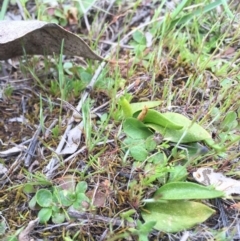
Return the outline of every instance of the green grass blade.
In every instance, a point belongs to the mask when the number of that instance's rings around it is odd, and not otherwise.
[[[7,10],[7,8],[9,4],[9,0],[4,0],[1,8],[0,15],[0,20],[4,20],[5,15]]]
[[[194,11],[191,13],[187,14],[182,17],[176,19],[172,21],[171,26],[170,24],[170,29],[177,25],[177,24],[182,25],[193,19],[193,18],[208,12],[214,9],[222,4],[222,0],[218,0],[200,9],[198,9]]]

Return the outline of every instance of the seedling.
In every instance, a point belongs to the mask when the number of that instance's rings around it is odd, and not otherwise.
[[[33,197],[29,203],[29,207],[32,209],[39,209],[38,216],[41,223],[47,223],[51,217],[53,223],[61,223],[65,221],[65,219],[69,219],[65,209],[72,206],[75,209],[80,210],[84,210],[86,206],[86,203],[89,203],[89,200],[85,194],[87,187],[87,182],[79,182],[76,186],[75,190],[65,190],[58,187],[54,187],[49,190],[47,189],[39,189]]]

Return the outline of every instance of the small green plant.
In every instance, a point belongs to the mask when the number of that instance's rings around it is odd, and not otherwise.
[[[77,210],[83,210],[87,206],[84,204],[89,202],[89,200],[85,194],[87,187],[87,183],[81,180],[76,186],[75,190],[66,190],[59,187],[54,187],[50,190],[46,189],[39,189],[33,197],[29,203],[29,207],[32,209],[36,209],[36,208],[40,209],[38,215],[40,223],[44,223],[48,222],[51,218],[53,223],[61,223],[68,219],[68,216],[65,210],[66,208],[71,207]]]
[[[60,128],[59,125],[56,125],[56,126],[52,128],[52,133],[54,138],[58,138],[59,137],[61,130],[60,132]]]
[[[77,233],[73,235],[75,236],[71,237],[70,236],[69,232],[68,231],[65,237],[63,237],[63,240],[66,241],[77,241],[78,240],[78,236],[81,231],[79,230],[80,231],[76,232]]]
[[[119,100],[122,110],[122,114],[125,119],[123,123],[123,130],[127,136],[123,142],[123,147],[128,148],[130,154],[136,161],[153,161],[159,158],[158,154],[152,155],[152,152],[158,149],[161,156],[162,150],[161,152],[162,147],[158,144],[159,140],[155,139],[154,135],[157,134],[166,142],[160,141],[165,147],[168,142],[175,143],[175,147],[182,149],[189,149],[194,153],[201,154],[201,150],[198,150],[196,142],[205,141],[211,148],[220,149],[213,141],[210,134],[203,128],[195,122],[190,120],[184,116],[177,113],[168,112],[166,113],[161,113],[150,108],[159,104],[159,102],[147,102],[130,104],[124,97]],[[181,145],[188,143],[185,148]]]
[[[138,236],[140,238],[137,240],[142,241],[146,241],[150,240],[148,238],[149,233],[151,232],[153,228],[156,223],[155,221],[151,221],[143,223],[139,220],[137,220],[137,227],[135,228],[130,228],[129,231],[134,235]]]
[[[4,93],[5,97],[10,98],[12,96],[13,90],[14,90],[12,86],[8,85],[9,86],[6,86],[5,90],[4,88]]]
[[[154,181],[158,180],[158,183],[164,185],[158,189],[152,200],[144,200],[147,202],[142,213],[144,220],[148,223],[156,220],[156,224],[151,225],[143,235],[142,240],[147,240],[147,235],[152,227],[167,232],[177,232],[191,227],[197,223],[203,222],[215,212],[205,205],[197,202],[185,201],[189,199],[206,199],[220,197],[224,196],[223,192],[218,191],[193,183],[189,183],[185,182],[187,174],[186,166],[176,165],[169,165],[168,160],[163,150],[164,148],[173,146],[172,155],[181,159],[182,154],[177,152],[177,148],[189,150],[191,155],[204,154],[203,150],[203,146],[197,142],[205,140],[210,147],[215,147],[209,133],[197,123],[177,113],[161,113],[150,108],[157,106],[159,102],[130,103],[122,97],[119,102],[122,108],[123,124],[123,130],[127,136],[123,142],[123,148],[137,162],[133,164],[143,166],[141,163],[145,162],[144,178],[140,178],[140,184],[138,189],[141,189]],[[197,218],[192,218],[192,211],[202,213]],[[168,183],[165,184],[163,180],[169,172]],[[134,230],[134,233],[139,235],[142,232]],[[137,201],[140,206],[141,194]],[[228,119],[234,119],[235,115],[231,115]],[[133,194],[135,202],[137,196]],[[168,219],[172,219],[168,226]],[[156,133],[161,139],[155,137]],[[175,213],[179,213],[179,216],[173,213],[173,209]],[[159,215],[157,219],[155,215]],[[130,186],[129,190],[133,189]]]

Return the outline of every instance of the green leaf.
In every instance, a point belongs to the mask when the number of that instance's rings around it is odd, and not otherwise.
[[[50,207],[52,204],[53,198],[52,194],[49,190],[45,189],[41,189],[37,191],[36,196],[37,203],[42,207]]]
[[[65,220],[65,214],[62,212],[54,212],[52,216],[52,219],[53,223],[58,224],[63,223]]]
[[[121,107],[125,118],[132,117],[133,114],[131,106],[129,102],[126,98],[122,97],[120,97],[119,102],[118,102]]]
[[[33,210],[36,208],[37,201],[36,196],[35,194],[30,201],[29,204],[29,208]]]
[[[84,193],[78,193],[77,196],[77,201],[80,203],[84,201],[87,201],[88,203],[89,199]]]
[[[133,113],[135,113],[142,110],[146,107],[149,109],[160,105],[161,103],[161,101],[145,101],[147,102],[143,102],[131,103],[130,105]]]
[[[221,130],[224,131],[228,131],[232,129],[237,127],[238,123],[237,120],[237,116],[236,112],[232,111],[228,113],[227,114],[224,119],[222,123],[221,124]]]
[[[60,190],[53,194],[56,196],[56,200],[58,200],[55,202],[59,202],[62,205],[66,207],[67,207],[71,206],[74,201],[75,201],[76,197],[76,195],[74,195],[74,192],[67,190]]]
[[[134,32],[133,35],[132,34],[134,40],[139,44],[146,45],[146,38],[143,32],[142,32],[138,30]]]
[[[92,75],[86,71],[81,71],[80,74],[80,78],[81,82],[83,82],[87,84],[91,81]]]
[[[42,208],[38,213],[39,222],[42,223],[46,223],[51,218],[52,214],[52,209],[50,208],[44,207],[46,208]]]
[[[144,123],[156,124],[164,128],[174,129],[178,130],[183,128],[183,123],[178,123],[176,122],[166,115],[159,112],[155,110],[149,109],[144,119],[143,120]]]
[[[147,152],[145,145],[145,140],[143,139],[132,139],[131,137],[127,137],[123,142],[123,148],[128,149],[129,149],[130,154],[134,159],[139,161],[143,161],[147,158],[148,154],[148,150]]]
[[[77,194],[77,198],[76,200],[73,204],[74,209],[81,210],[83,207],[84,209],[83,202],[89,202],[89,200],[87,196],[83,193],[79,193]]]
[[[182,200],[191,199],[208,199],[220,197],[224,197],[224,192],[220,191],[207,187],[195,183],[187,182],[172,182],[166,184],[161,187],[155,192],[154,197],[155,199],[158,198],[161,200],[179,200],[184,199]]]
[[[157,145],[156,141],[154,140],[154,136],[152,136],[154,135],[150,136],[146,139],[145,143],[145,147],[148,151],[152,151],[156,149]]]
[[[85,193],[87,189],[88,186],[86,182],[84,181],[82,181],[78,183],[76,187],[76,191],[77,195],[79,193]]]
[[[174,182],[186,180],[186,178],[188,175],[188,173],[185,166],[179,165],[175,166],[174,166],[169,173],[169,177],[168,182]]]
[[[127,118],[123,123],[123,129],[127,136],[128,136],[134,139],[145,139],[151,135],[152,135],[152,132],[140,121],[135,118],[129,117],[131,118]]]
[[[197,202],[179,200],[175,201],[169,201],[166,203],[150,203],[143,207],[148,212],[141,212],[143,218],[145,222],[155,221],[157,222],[154,228],[161,231],[166,232],[173,232],[173,233],[185,230],[191,228],[195,225],[203,222],[209,218],[215,211],[207,206]]]
[[[155,221],[145,222],[143,225],[140,220],[137,220],[137,229],[131,228],[129,228],[129,230],[132,234],[140,236],[139,237],[138,241],[146,241],[150,240],[148,238],[149,233],[151,232],[153,228],[156,223]]]
[[[25,194],[34,193],[35,191],[34,185],[27,183],[26,183],[23,188],[23,192],[27,193]]]
[[[164,152],[157,152],[159,153],[155,153],[148,158],[148,162],[153,162],[151,163],[159,165],[163,166],[167,164],[167,158]]]
[[[183,128],[179,130],[169,129],[170,128],[165,128],[157,124],[147,124],[147,126],[153,129],[163,135],[164,139],[165,140],[173,142],[187,143],[192,142],[196,142],[208,139],[211,139],[211,136],[206,130],[196,123],[191,123],[193,122],[181,114],[168,112],[168,113],[161,114],[166,118],[171,120],[175,123],[179,125],[183,126]]]
[[[148,152],[144,147],[140,146],[134,146],[130,148],[129,148],[131,156],[136,160],[139,161],[143,162],[142,161],[146,160],[147,156],[148,156]]]

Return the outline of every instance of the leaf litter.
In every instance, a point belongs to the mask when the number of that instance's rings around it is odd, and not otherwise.
[[[73,55],[102,61],[103,59],[92,51],[89,47],[81,38],[74,34],[64,29],[60,26],[56,24],[35,20],[29,21],[9,21],[5,20],[0,22],[0,60],[4,60],[24,55],[24,54],[33,55],[39,55],[60,54],[61,47],[63,43],[63,49],[64,54],[69,55]]]

